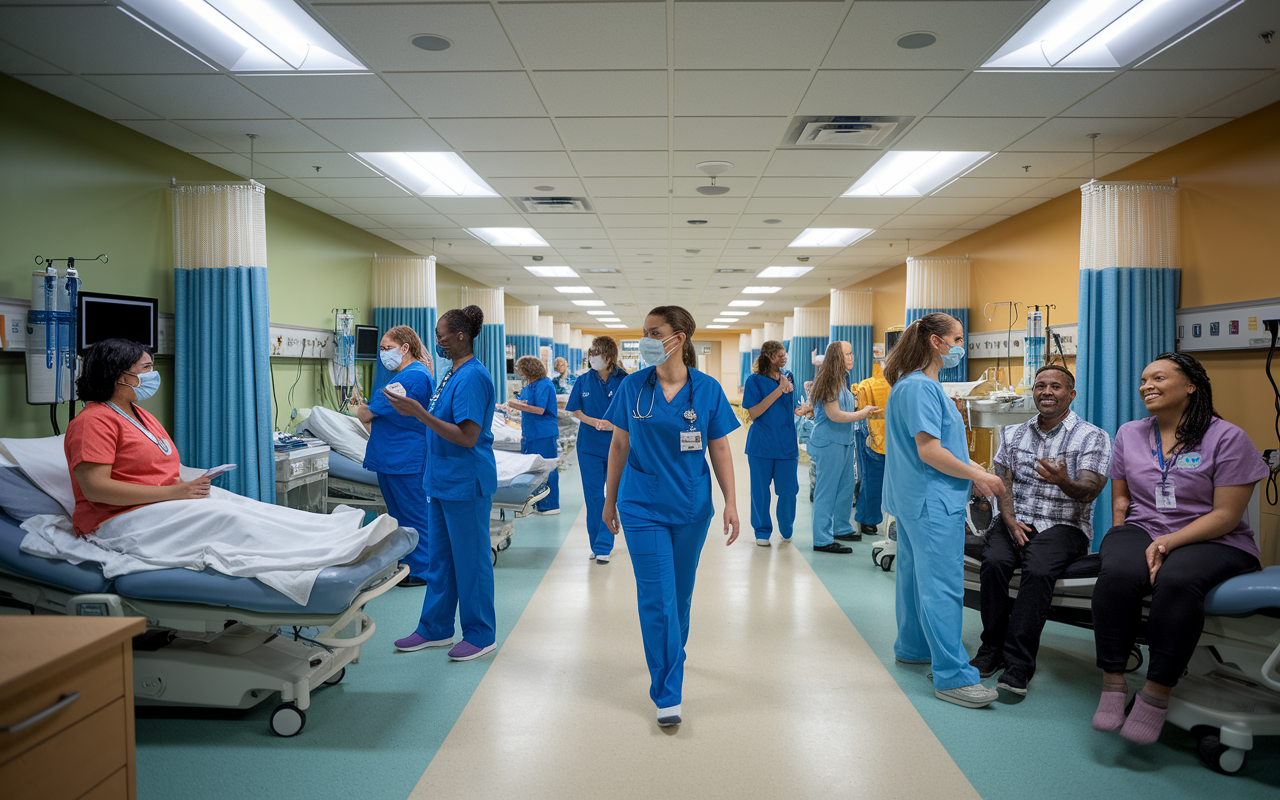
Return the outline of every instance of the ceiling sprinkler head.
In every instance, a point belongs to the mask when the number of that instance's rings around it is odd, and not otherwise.
[[[539,255],[533,255],[535,256],[531,256],[532,260],[533,260],[537,262],[543,261],[544,257]]]
[[[805,256],[800,256],[802,257],[797,257],[797,261],[804,263],[809,261],[811,257]]]

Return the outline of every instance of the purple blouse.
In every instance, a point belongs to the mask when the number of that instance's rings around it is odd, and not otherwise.
[[[1154,416],[1121,425],[1116,436],[1109,474],[1113,480],[1126,480],[1131,499],[1126,522],[1141,527],[1154,539],[1177,531],[1213,510],[1214,487],[1251,484],[1267,476],[1269,470],[1243,429],[1220,418],[1213,419],[1201,443],[1193,451],[1177,454],[1168,469],[1167,483],[1173,488],[1176,508],[1157,508],[1157,495],[1162,479],[1162,470],[1154,447],[1159,440],[1158,432],[1153,435]],[[1210,541],[1226,544],[1261,557],[1246,517],[1231,531]]]

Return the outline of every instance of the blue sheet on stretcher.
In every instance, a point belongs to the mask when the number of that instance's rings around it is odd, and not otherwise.
[[[549,471],[542,473],[522,473],[517,475],[508,482],[499,486],[493,497],[493,502],[502,505],[522,505],[546,480]],[[377,475],[357,463],[335,451],[330,451],[329,472],[331,476],[374,487],[378,486]]]

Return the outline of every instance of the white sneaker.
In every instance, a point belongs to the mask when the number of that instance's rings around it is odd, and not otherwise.
[[[562,511],[558,508],[554,509],[546,510],[535,510],[535,514],[544,516],[559,515]]]
[[[594,559],[597,564],[605,564],[609,563],[610,559],[610,555],[607,554],[603,555],[597,555]]]
[[[762,547],[767,547],[771,546],[770,540],[757,538],[755,541],[756,545]]]
[[[590,551],[588,555],[589,560],[590,560],[594,561],[597,557],[597,555],[593,552],[595,551]]]
[[[939,699],[968,708],[982,708],[999,698],[999,693],[994,689],[987,688],[980,683],[968,686],[955,688],[947,690],[935,690],[935,696]]]
[[[677,725],[682,722],[681,715],[681,706],[678,704],[672,707],[657,709],[657,723],[659,727],[667,727]]]

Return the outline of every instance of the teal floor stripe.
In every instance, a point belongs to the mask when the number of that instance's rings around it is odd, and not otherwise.
[[[378,627],[374,637],[364,646],[361,662],[348,668],[344,682],[314,693],[305,728],[299,736],[282,740],[268,731],[268,718],[278,696],[246,712],[184,709],[140,709],[136,727],[139,798],[143,800],[203,800],[226,797],[313,800],[317,798],[407,798],[487,671],[491,658],[462,663],[450,663],[441,649],[405,654],[395,652],[391,642],[414,631],[420,613],[423,590],[395,588],[370,604],[369,610]],[[499,555],[494,577],[499,645],[516,624],[560,548],[582,504],[581,484],[576,467],[560,475],[563,515],[517,520],[511,547]]]

